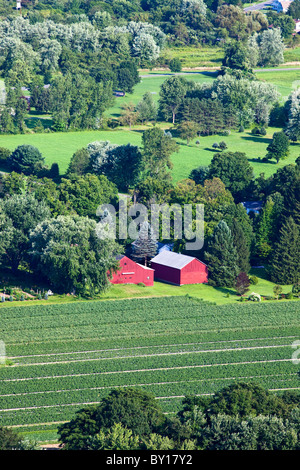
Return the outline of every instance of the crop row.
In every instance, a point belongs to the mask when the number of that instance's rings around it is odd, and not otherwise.
[[[144,320],[136,323],[128,321],[121,324],[115,325],[110,323],[98,325],[99,324],[88,324],[75,327],[74,325],[62,326],[58,328],[51,327],[47,328],[40,324],[39,328],[31,329],[26,328],[26,322],[24,322],[24,327],[17,331],[11,332],[6,332],[2,337],[3,341],[8,342],[18,342],[37,341],[72,338],[75,340],[78,338],[105,338],[110,337],[119,338],[120,341],[127,337],[135,338],[140,336],[149,337],[162,334],[166,335],[171,334],[189,333],[206,330],[211,331],[221,331],[228,329],[249,328],[249,320],[252,327],[259,326],[261,327],[280,326],[298,327],[299,321],[297,318],[281,319],[270,317],[257,318],[255,323],[253,318],[247,320],[243,317],[237,318],[235,322],[231,319],[220,316],[217,318],[208,319],[204,324],[202,317],[187,318],[157,319],[149,322],[145,314]]]
[[[113,333],[118,336],[135,336],[149,332],[169,331],[186,331],[229,328],[248,328],[249,322],[253,326],[298,325],[300,317],[297,301],[284,304],[276,304],[276,310],[268,304],[263,311],[259,304],[255,304],[236,307],[237,306],[221,306],[207,305],[203,303],[194,304],[187,301],[185,308],[179,305],[172,309],[165,307],[143,310],[142,306],[136,313],[127,309],[121,312],[114,312],[109,315],[107,311],[101,309],[102,302],[98,302],[99,312],[96,308],[92,314],[85,311],[66,315],[62,313],[52,316],[33,317],[29,316],[31,307],[23,309],[29,315],[20,322],[19,318],[15,321],[11,318],[6,324],[2,322],[1,334],[4,341],[34,341],[38,336],[39,340],[72,337],[108,337]]]
[[[146,299],[128,299],[112,301],[96,301],[78,302],[61,304],[35,305],[26,306],[26,312],[23,307],[12,307],[6,308],[2,305],[0,310],[2,318],[9,320],[22,318],[26,315],[31,318],[36,317],[54,317],[58,315],[68,316],[85,313],[90,313],[91,315],[112,314],[114,315],[129,312],[133,314],[136,312],[153,310],[158,311],[162,309],[170,310],[190,306],[198,307],[205,306],[212,306],[211,303],[199,301],[201,299],[194,299],[182,296],[174,297],[165,297]]]
[[[9,383],[1,387],[0,404],[0,408],[4,409],[19,406],[25,406],[26,400],[30,400],[30,403],[47,403],[54,398],[60,404],[60,397],[64,394],[68,396],[74,392],[81,391],[87,394],[92,390],[110,389],[116,387],[151,387],[160,384],[180,384],[181,390],[185,390],[186,383],[197,382],[200,391],[211,381],[220,380],[249,379],[254,380],[263,378],[269,380],[273,380],[273,388],[278,388],[282,381],[285,383],[289,380],[293,380],[295,384],[300,385],[298,375],[292,368],[286,367],[261,367],[253,367],[229,366],[226,367],[226,371],[221,367],[214,367],[208,370],[200,371],[195,368],[193,369],[169,370],[164,373],[161,371],[156,371],[152,373],[146,371],[134,373],[122,374],[115,374],[111,377],[105,376],[98,374],[73,377],[73,376],[43,379]]]
[[[131,338],[120,338],[109,337],[94,339],[81,338],[60,340],[55,339],[39,342],[37,338],[35,342],[10,344],[7,345],[7,352],[8,356],[15,356],[46,355],[58,353],[67,353],[75,351],[108,350],[114,350],[118,349],[121,353],[125,349],[134,349],[141,348],[146,349],[152,347],[156,348],[189,343],[198,343],[210,345],[236,342],[242,346],[246,340],[252,341],[257,339],[259,341],[265,341],[270,344],[277,338],[286,338],[285,341],[293,341],[300,338],[300,326],[274,328],[273,326],[266,328],[255,327],[257,328],[216,331],[211,332],[207,331],[186,332],[167,334],[162,333],[149,337],[150,336]]]
[[[276,376],[281,375],[292,375],[297,374],[298,370],[292,362],[262,362],[235,364],[226,364],[221,366],[205,367],[186,367],[164,370],[149,370],[121,372],[103,374],[102,372],[86,372],[81,375],[73,373],[67,375],[43,377],[39,377],[24,379],[4,380],[0,382],[2,396],[9,394],[42,392],[82,388],[105,387],[109,387],[163,382],[196,380],[200,381],[226,377],[254,377],[264,375]]]
[[[137,347],[133,348],[101,349],[82,351],[72,351],[59,353],[43,354],[24,356],[10,357],[16,364],[31,364],[57,362],[63,362],[91,360],[108,358],[131,357],[149,355],[180,354],[188,354],[194,352],[221,350],[229,350],[243,348],[260,348],[273,347],[281,345],[290,345],[295,338],[295,337],[264,338],[244,340],[212,342],[177,344]]]
[[[35,377],[40,376],[53,376],[74,373],[100,372],[105,373],[120,371],[146,369],[169,368],[195,366],[209,366],[213,364],[222,364],[240,362],[267,361],[276,361],[281,360],[290,361],[292,356],[293,351],[290,346],[277,346],[264,349],[249,349],[226,351],[209,351],[196,353],[156,356],[116,358],[106,358],[88,361],[58,363],[54,364],[26,365],[17,367],[5,368],[0,369],[0,379]]]

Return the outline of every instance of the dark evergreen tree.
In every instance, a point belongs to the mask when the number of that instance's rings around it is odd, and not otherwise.
[[[137,262],[142,263],[146,266],[151,258],[153,258],[157,253],[157,241],[155,238],[150,225],[146,220],[141,225],[138,238],[134,242],[132,246],[132,250],[131,257]]]
[[[278,242],[276,243],[274,251],[271,257],[270,268],[269,266],[271,280],[276,283],[281,284],[293,284],[299,281],[300,273],[300,240],[299,225],[297,225],[292,217],[288,217],[283,224],[280,230]]]
[[[239,274],[238,259],[238,254],[236,249],[231,231],[225,221],[221,220],[215,228],[211,238],[209,239],[206,252],[205,253],[205,259],[208,265],[208,269],[209,283],[212,285],[222,287],[233,287],[237,276]]]
[[[237,251],[238,257],[238,266],[241,272],[248,273],[250,270],[250,250],[243,230],[240,224],[237,219],[233,219],[232,223],[233,224],[229,225],[232,233],[234,245]]]
[[[20,145],[13,151],[8,160],[8,162],[12,170],[28,175],[36,172],[38,166],[44,164],[44,159],[41,154],[39,150],[35,147],[31,145]]]
[[[250,282],[250,280],[246,272],[240,272],[236,280],[235,287],[239,294],[242,296],[249,290]]]

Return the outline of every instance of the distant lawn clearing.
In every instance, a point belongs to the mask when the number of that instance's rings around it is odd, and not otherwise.
[[[190,171],[201,165],[207,166],[216,152],[212,147],[213,142],[225,141],[228,147],[228,151],[234,151],[245,152],[257,178],[261,172],[267,177],[271,176],[277,169],[295,161],[300,153],[300,145],[292,143],[290,147],[290,156],[276,164],[276,162],[264,163],[256,160],[265,157],[267,147],[272,138],[273,133],[281,129],[269,128],[265,137],[253,136],[249,131],[241,133],[235,132],[228,136],[208,136],[199,138],[200,144],[195,144],[196,138],[189,146],[184,141],[177,139],[179,146],[179,153],[175,153],[172,158],[174,164],[173,177],[175,182],[189,177]],[[130,143],[134,145],[141,145],[141,138],[143,130],[136,128],[131,131],[125,130],[102,131],[86,131],[80,132],[13,135],[0,135],[0,147],[6,147],[13,150],[19,145],[29,144],[37,147],[45,158],[46,165],[50,165],[55,162],[59,164],[60,173],[64,174],[67,169],[71,157],[75,151],[94,141],[101,140],[108,140],[119,145]]]

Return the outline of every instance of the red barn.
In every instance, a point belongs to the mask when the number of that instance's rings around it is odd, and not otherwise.
[[[182,285],[191,284],[206,283],[208,280],[208,272],[206,264],[193,257],[176,253],[171,251],[163,250],[151,260],[151,266],[155,272],[155,279],[161,281],[181,286]]]
[[[125,256],[121,256],[119,259],[120,268],[113,276],[110,282],[114,284],[134,284],[143,283],[147,286],[153,286],[154,278],[154,269],[147,267],[135,262],[129,258]]]

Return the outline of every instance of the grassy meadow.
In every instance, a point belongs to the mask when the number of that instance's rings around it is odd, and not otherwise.
[[[249,129],[242,133],[232,132],[230,136],[223,137],[217,135],[200,138],[200,144],[196,145],[196,139],[188,145],[180,139],[176,139],[179,145],[179,152],[174,154],[172,158],[174,166],[173,171],[174,182],[188,177],[191,171],[201,165],[208,166],[215,152],[212,148],[213,142],[225,141],[229,151],[245,152],[256,176],[263,172],[267,177],[272,175],[278,168],[295,161],[299,154],[299,144],[291,144],[288,158],[277,163],[271,162],[267,163],[259,161],[266,155],[266,149],[275,131],[280,130],[275,128],[268,128],[266,137],[252,136]],[[114,130],[85,131],[62,133],[31,133],[23,135],[0,135],[0,147],[6,147],[13,150],[20,144],[30,144],[36,146],[43,154],[46,164],[50,165],[55,162],[59,164],[60,173],[64,174],[68,166],[72,154],[77,150],[96,140],[107,140],[117,144],[125,144],[129,142],[134,145],[140,145],[143,130],[151,127],[151,124],[145,126],[137,125],[130,131],[125,126]],[[153,98],[157,103],[159,96],[159,89],[164,80],[171,75],[170,72],[144,71],[141,74],[141,81],[135,88],[134,93],[115,99],[114,106],[105,113],[108,118],[119,118],[122,104],[129,103],[137,104],[147,90],[153,94]],[[257,78],[276,85],[284,100],[286,100],[291,91],[300,85],[300,70],[294,70],[287,68],[284,72],[275,68],[271,70],[257,72]],[[218,75],[213,71],[193,71],[184,73],[186,77],[199,83],[210,82]],[[51,116],[35,114],[33,110],[28,117],[27,122],[28,127],[32,128],[35,121],[41,118],[46,128],[51,124]],[[159,123],[159,125],[167,129],[172,129],[171,123]],[[198,53],[198,49],[188,48],[187,52]],[[175,52],[181,53],[178,48]]]
[[[290,144],[290,155],[276,165],[276,161],[267,163],[257,160],[266,156],[266,150],[274,132],[280,130],[276,128],[268,128],[266,136],[253,136],[248,129],[244,133],[233,132],[228,136],[208,136],[199,138],[200,144],[196,144],[195,140],[188,145],[180,139],[176,139],[179,145],[179,152],[173,154],[172,159],[174,165],[173,172],[173,178],[175,182],[189,177],[190,171],[202,165],[207,167],[216,151],[211,147],[214,142],[225,141],[229,151],[245,152],[256,176],[263,172],[268,177],[281,167],[294,162],[300,153],[300,144],[295,143]],[[148,126],[137,127],[130,131],[125,128],[121,130],[101,131],[86,131],[63,133],[30,134],[22,135],[0,135],[0,147],[5,147],[14,150],[18,145],[27,144],[36,146],[41,152],[45,159],[45,164],[50,165],[55,162],[59,164],[60,173],[64,174],[67,169],[72,154],[77,150],[96,140],[106,140],[121,145],[129,142],[133,145],[141,145],[142,130]],[[168,128],[172,130],[170,124]]]

